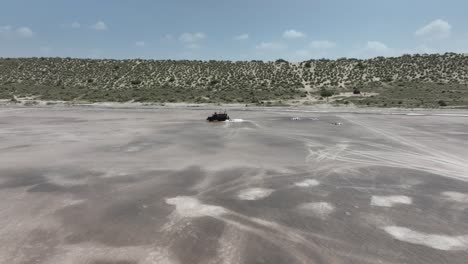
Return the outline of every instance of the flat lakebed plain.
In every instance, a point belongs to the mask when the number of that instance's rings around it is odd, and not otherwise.
[[[462,264],[468,261],[468,114],[439,114],[435,111],[415,113],[392,113],[290,111],[286,109],[230,109],[231,122],[209,123],[204,121],[213,109],[162,108],[158,109],[113,109],[93,107],[1,107],[0,115],[0,263],[157,264],[214,263],[407,263]]]

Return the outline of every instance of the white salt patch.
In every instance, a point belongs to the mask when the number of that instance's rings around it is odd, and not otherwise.
[[[141,147],[139,146],[130,146],[132,147],[128,147],[126,150],[126,152],[137,152],[141,150]]]
[[[118,177],[126,176],[130,175],[126,172],[120,171],[110,170],[108,171],[101,176],[103,178],[107,178]]]
[[[467,135],[468,133],[464,132],[459,132],[456,131],[452,132],[446,132],[447,134],[456,135]]]
[[[407,196],[399,195],[395,195],[397,196],[372,196],[371,200],[371,204],[372,206],[391,207],[395,205],[396,204],[408,204],[406,205],[412,204],[412,198]]]
[[[321,183],[320,182],[314,179],[308,179],[300,182],[296,182],[295,185],[299,187],[312,187],[317,186]]]
[[[208,263],[212,264],[219,263],[221,264],[242,263],[242,252],[244,241],[246,234],[243,232],[239,232],[239,229],[235,226],[230,224],[225,227],[223,234],[219,240],[218,253],[218,260]]]
[[[378,227],[389,226],[394,225],[394,222],[389,217],[375,213],[370,213],[366,214],[362,214],[364,215],[358,214],[358,217],[362,218],[363,222],[365,222],[371,225],[371,226]]]
[[[326,218],[330,214],[334,212],[335,211],[335,207],[331,204],[326,202],[314,202],[310,203],[305,203],[298,206],[298,209],[302,210],[302,211],[307,213],[311,213],[322,218]]]
[[[173,198],[165,198],[166,203],[172,205],[176,206],[176,211],[179,216],[192,218],[193,217],[214,216],[218,216],[227,212],[223,207],[211,205],[207,205],[200,203],[198,199],[192,197],[182,196],[178,196]]]
[[[282,227],[278,224],[277,223],[262,219],[258,218],[250,218],[249,220],[258,224],[264,226],[277,229],[281,228]]]
[[[396,239],[409,243],[422,245],[436,249],[443,250],[463,250],[468,249],[468,236],[451,236],[431,234],[427,234],[415,231],[404,227],[392,226],[388,226],[383,229]]]
[[[450,199],[457,202],[463,202],[468,203],[468,194],[458,192],[446,191],[447,192],[442,192],[442,195],[449,199]]]
[[[262,199],[267,197],[273,193],[274,191],[273,189],[259,188],[248,188],[250,189],[246,189],[239,192],[238,197],[239,199],[244,200],[255,200]]]
[[[438,116],[449,116],[464,117],[468,117],[468,115],[464,114],[433,114],[431,115]]]
[[[53,133],[54,139],[54,140],[58,141],[69,142],[78,142],[80,141],[78,136],[76,134],[64,132],[55,132],[57,133]]]
[[[173,264],[177,262],[172,261],[169,253],[167,249],[157,248],[152,252],[150,252],[143,263],[149,263],[168,264]]]
[[[84,203],[86,201],[84,200],[80,200],[82,199],[77,200],[69,199],[66,199],[62,200],[62,202],[64,207],[71,206]]]

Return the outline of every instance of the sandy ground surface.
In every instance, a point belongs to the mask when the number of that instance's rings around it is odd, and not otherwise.
[[[24,108],[1,107],[0,115],[0,263],[148,264],[217,263],[467,263],[468,253],[468,114],[461,112],[441,113],[433,111],[405,112],[358,112],[281,109],[231,110],[232,123],[208,123],[204,121],[210,111],[201,109],[119,109],[75,107]],[[301,120],[291,121],[296,115]]]

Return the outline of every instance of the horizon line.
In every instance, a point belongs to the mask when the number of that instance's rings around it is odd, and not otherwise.
[[[360,60],[364,61],[367,60],[399,58],[408,56],[413,57],[424,57],[436,55],[442,56],[449,55],[455,55],[468,56],[468,53],[450,52],[439,53],[420,53],[404,54],[397,56],[378,56],[367,58],[344,57],[334,58],[317,58],[300,61],[289,61],[285,59],[280,58],[273,60],[263,60],[259,59],[241,60],[237,60],[209,59],[167,59],[145,58],[102,58],[82,57],[60,56],[36,56],[0,57],[0,60],[28,59],[54,59],[87,60],[94,60],[127,61],[137,60],[142,61],[182,61],[205,62],[213,62],[211,61],[220,62],[262,62],[266,63],[273,62],[277,62],[300,63],[312,61],[329,61],[352,60]]]

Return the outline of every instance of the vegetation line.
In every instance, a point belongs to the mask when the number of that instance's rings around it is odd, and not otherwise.
[[[132,101],[142,102],[233,103],[264,105],[305,105],[326,102],[334,104],[349,104],[379,107],[466,107],[468,103],[468,56],[461,54],[447,53],[442,55],[405,55],[400,57],[388,58],[379,57],[367,60],[347,59],[329,60],[325,59],[291,63],[281,59],[274,62],[250,61],[186,61],[128,60],[53,58],[8,58],[0,59],[0,99],[10,99],[14,102],[19,98],[29,97],[44,100],[59,100],[70,101],[83,100],[93,102],[107,101],[124,102]]]

